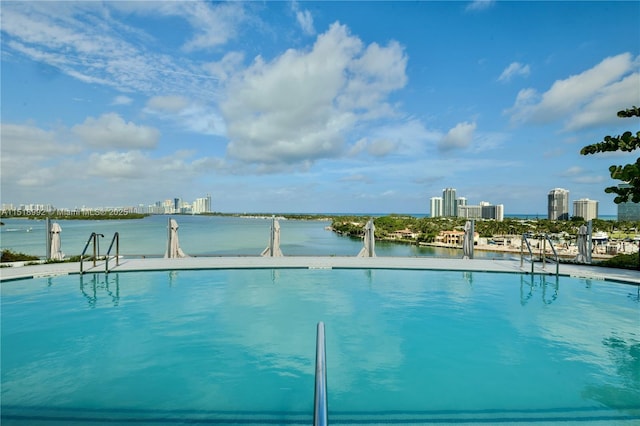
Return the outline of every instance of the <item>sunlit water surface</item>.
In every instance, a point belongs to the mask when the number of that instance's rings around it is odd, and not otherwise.
[[[316,323],[323,320],[326,328],[329,408],[334,421],[342,415],[395,422],[410,416],[504,415],[521,416],[555,416],[568,411],[597,418],[640,419],[640,297],[637,286],[581,279],[470,272],[374,270],[261,269],[130,273],[88,276],[75,275],[2,282],[2,421],[28,424],[35,419],[64,417],[70,422],[119,418],[118,424],[149,417],[158,423],[169,418],[216,421],[223,419],[267,418],[271,423],[312,423]]]

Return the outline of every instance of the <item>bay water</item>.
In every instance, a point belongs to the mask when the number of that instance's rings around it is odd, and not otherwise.
[[[67,257],[81,254],[92,232],[103,235],[99,240],[99,254],[105,254],[115,233],[119,234],[119,254],[127,257],[163,257],[166,250],[168,237],[168,221],[171,217],[177,221],[180,246],[188,256],[259,256],[268,244],[272,219],[259,217],[178,215],[174,216],[152,215],[142,219],[120,220],[51,220],[61,226],[62,250]],[[293,220],[279,219],[281,247],[284,256],[356,256],[363,246],[362,239],[338,235],[329,229],[331,220]],[[0,248],[41,257],[46,256],[46,221],[20,218],[1,219],[5,226],[0,227]],[[463,250],[420,246],[395,242],[377,241],[375,249],[377,256],[413,257],[417,256],[461,258]],[[500,258],[513,255],[507,254],[475,251],[475,258]],[[110,253],[115,254],[115,246]]]

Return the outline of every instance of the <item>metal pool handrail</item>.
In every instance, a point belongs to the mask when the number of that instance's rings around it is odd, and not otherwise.
[[[321,320],[317,325],[316,352],[315,377],[314,408],[314,426],[326,426],[328,422],[327,390],[326,387],[326,358],[325,341],[324,324]]]
[[[526,243],[527,248],[530,256],[531,268],[531,272],[533,275],[534,271],[534,262],[533,253],[529,242],[527,238],[526,234],[523,234],[521,245],[521,259],[520,266],[522,269],[524,258],[524,244]]]
[[[80,256],[80,274],[83,274],[83,260],[90,243],[93,242],[93,265],[95,268],[97,258],[99,255],[99,248],[97,236],[104,237],[104,234],[99,234],[92,232]]]
[[[116,256],[115,254],[116,266],[120,265],[119,264],[119,233],[115,232],[110,245],[106,254],[105,263],[105,273],[107,274],[109,273],[109,269],[108,264],[109,266],[110,253],[115,241],[116,247]]]
[[[543,270],[545,266],[546,250],[546,242],[548,241],[551,247],[553,253],[555,257],[556,271],[556,276],[560,275],[559,274],[559,257],[555,248],[548,234],[544,234],[545,238],[543,248],[543,252],[542,256],[543,262]]]

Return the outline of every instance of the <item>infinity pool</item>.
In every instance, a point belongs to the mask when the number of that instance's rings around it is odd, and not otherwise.
[[[491,273],[393,270],[256,269],[164,272],[126,272],[107,275],[66,276],[2,282],[2,424],[179,424],[183,423],[312,424],[316,322],[325,322],[330,424],[413,423],[476,423],[566,421],[629,423],[640,420],[640,294],[637,286],[573,278]]]

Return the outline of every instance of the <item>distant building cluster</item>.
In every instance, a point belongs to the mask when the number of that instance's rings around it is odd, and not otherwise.
[[[76,207],[72,209],[68,208],[59,209],[50,204],[22,204],[18,205],[10,204],[2,204],[2,211],[14,214],[33,215],[53,213],[72,215],[87,215],[95,213],[115,213],[119,214],[130,213],[153,214],[195,214],[208,213],[212,212],[212,206],[211,195],[208,194],[204,197],[198,198],[192,202],[186,202],[179,198],[168,199],[164,201],[158,201],[150,205],[139,204],[138,206],[112,207]]]
[[[569,191],[562,188],[553,188],[548,194],[548,220],[570,220],[569,209]],[[587,221],[599,218],[598,217],[598,201],[583,198],[573,202],[573,217],[580,217]]]
[[[198,198],[192,202],[186,202],[179,198],[168,199],[163,201],[158,201],[151,205],[145,206],[141,204],[137,207],[139,208],[139,213],[156,214],[195,214],[208,213],[212,212],[211,207],[211,197],[208,193],[205,197]]]
[[[456,197],[456,189],[452,188],[444,188],[441,197],[432,197],[430,200],[430,217],[458,217],[472,219],[491,219],[501,221],[504,219],[504,207],[502,204],[494,205],[484,201],[477,205],[468,205],[466,197]]]

